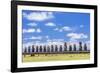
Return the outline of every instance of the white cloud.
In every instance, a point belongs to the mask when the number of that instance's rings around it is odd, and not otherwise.
[[[23,11],[23,15],[26,19],[30,20],[41,21],[48,20],[49,19],[54,18],[53,13],[51,12],[32,12],[28,14],[24,12]]]
[[[35,41],[37,42],[31,42],[23,43],[23,48],[24,50],[26,46],[27,47],[34,45],[39,45],[37,46],[41,45],[40,41]]]
[[[23,29],[23,33],[28,33],[35,32],[35,29],[31,28],[32,29]]]
[[[58,28],[53,29],[56,31],[60,29]]]
[[[82,33],[70,33],[66,35],[68,36],[66,37],[70,37],[70,40],[75,40],[80,39],[84,39],[88,38],[88,36]]]
[[[80,28],[83,28],[84,26],[85,25],[80,25]]]
[[[31,36],[33,37],[24,38],[24,40],[31,40],[29,39],[33,40],[31,39],[36,40],[41,40],[43,38],[40,36]]]
[[[46,37],[48,40],[49,36],[48,35],[44,37]]]
[[[48,22],[48,23],[44,25],[49,26],[55,26],[57,25],[51,22]]]
[[[53,30],[57,31],[62,32],[63,30],[59,28],[56,28]]]
[[[26,49],[24,48],[30,46],[34,44],[33,42],[27,42],[29,43],[24,43],[23,45],[23,49]]]
[[[66,26],[62,27],[62,30],[67,31],[71,31],[73,29],[69,28],[71,27]]]
[[[47,45],[58,45],[58,48],[59,46],[64,44],[64,40],[62,39],[48,39],[47,41]]]
[[[66,31],[71,31],[73,29],[71,27],[65,26],[61,28],[56,28],[53,30],[61,32]]]
[[[63,32],[63,30],[61,29],[59,29],[59,32]]]
[[[37,26],[37,24],[33,22],[26,25],[30,26],[34,26],[32,27]]]
[[[23,17],[27,17],[27,14],[24,12],[22,13]]]
[[[89,40],[84,43],[90,44],[90,41]]]
[[[28,39],[34,39],[41,40],[43,38],[40,36],[35,36],[37,37],[33,36],[30,38]]]
[[[30,33],[35,32],[39,33],[42,32],[41,29],[37,28],[37,29],[32,28],[30,29],[23,29],[23,33]]]
[[[47,42],[63,42],[65,40],[63,39],[48,39]]]
[[[41,29],[38,28],[37,30],[37,34],[38,33],[42,32]]]

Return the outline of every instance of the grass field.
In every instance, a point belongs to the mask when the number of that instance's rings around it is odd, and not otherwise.
[[[37,62],[50,61],[63,61],[67,60],[65,61],[70,60],[83,60],[90,59],[90,53],[85,53],[83,54],[49,54],[45,56],[45,54],[35,54],[35,56],[26,55],[24,56],[23,54],[23,62]]]
[[[86,54],[47,54],[49,55],[41,54],[35,54],[35,56],[31,56],[29,55],[23,56],[23,62],[37,62],[50,61],[63,61],[67,60],[65,61],[70,60],[83,60],[90,59],[90,54],[88,53],[84,53]]]

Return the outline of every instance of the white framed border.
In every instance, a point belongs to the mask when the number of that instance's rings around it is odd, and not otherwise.
[[[64,8],[56,7],[52,7],[40,6],[42,7],[38,6],[30,6],[18,5],[17,14],[17,19],[18,17],[17,21],[18,19],[17,23],[18,21],[17,28],[17,35],[18,33],[17,38],[18,36],[17,40],[17,42],[18,40],[17,45],[18,43],[17,48],[18,46],[17,51],[18,49],[17,56],[18,54],[17,59],[18,68],[33,67],[39,67],[48,66],[52,66],[67,65],[71,65],[86,64],[94,64],[94,10],[92,9],[84,9],[70,8]],[[22,38],[22,10],[37,10],[41,11],[39,10],[44,11],[52,11],[67,12],[77,12],[81,13],[79,12],[84,13],[90,13],[90,44],[91,42],[90,46],[91,50],[90,51],[90,60],[80,60],[66,61],[59,61],[45,62],[35,62],[23,63],[22,60],[22,40],[21,42]]]

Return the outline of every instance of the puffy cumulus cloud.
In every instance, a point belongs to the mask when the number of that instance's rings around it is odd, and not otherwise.
[[[41,29],[38,28],[36,31],[38,33],[42,32]]]
[[[31,37],[25,38],[22,40],[41,40],[42,38],[42,36],[33,36]]]
[[[52,12],[32,12],[28,14],[28,13],[23,12],[23,17],[24,17],[29,20],[40,21],[42,21],[54,18],[54,16]]]
[[[61,29],[59,29],[59,32],[63,32],[63,30]]]
[[[34,32],[39,33],[43,31],[39,28],[35,29],[33,28],[29,28],[31,29],[23,29],[23,33],[32,33]]]
[[[43,38],[40,36],[35,36],[37,37],[33,36],[30,38],[28,39],[32,39],[41,40]]]
[[[71,27],[65,26],[61,28],[63,29],[61,30],[67,31],[71,31],[72,30]]]
[[[81,33],[69,33],[65,36],[70,37],[71,40],[84,39],[88,38],[89,37],[85,34]]]
[[[53,29],[56,31],[57,31],[60,29],[58,28]]]
[[[60,28],[56,28],[53,30],[61,32],[66,31],[72,31],[72,28],[68,26],[65,26]]]
[[[51,26],[49,27],[55,26],[57,25],[52,22],[49,22],[44,25],[49,26]]]
[[[63,42],[65,40],[63,39],[48,39],[47,42]]]
[[[48,35],[44,37],[47,39],[50,37]]]
[[[23,29],[23,33],[31,33],[36,31],[36,30],[32,28],[30,29]]]
[[[36,26],[38,25],[34,22],[30,23],[29,23],[26,25],[34,27],[35,26]]]
[[[80,25],[80,28],[83,28],[84,26],[85,25]]]

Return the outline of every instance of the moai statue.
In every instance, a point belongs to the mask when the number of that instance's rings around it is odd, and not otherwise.
[[[76,51],[76,44],[74,44],[74,51]]]
[[[47,52],[50,53],[50,48],[51,47],[47,46]]]
[[[40,45],[40,54],[42,51],[42,45]]]
[[[55,45],[55,52],[58,52],[58,47],[59,46]]]
[[[44,52],[48,51],[46,50],[46,46],[44,44],[44,48],[43,46],[44,50]]]
[[[84,51],[87,51],[87,46],[85,42],[84,47]]]
[[[34,53],[35,47],[34,49],[34,45],[32,45],[32,53]]]
[[[66,53],[67,49],[67,42],[65,42],[64,45],[64,50]]]
[[[36,48],[36,52],[38,52],[39,47],[37,45]]]
[[[29,45],[28,49],[28,53],[31,53],[31,47]]]
[[[33,44],[32,46],[32,52],[31,56],[34,56],[35,49]]]
[[[63,49],[61,44],[59,50],[60,48],[60,52],[62,52],[62,48]]]
[[[69,51],[72,51],[72,45],[69,45]]]
[[[27,53],[27,48],[25,47],[24,53]]]
[[[25,56],[25,55],[27,52],[27,48],[25,46],[24,54],[24,58]]]
[[[43,54],[44,52],[46,57],[47,55],[47,49],[45,44],[43,47]]]
[[[55,46],[51,45],[51,52],[54,52],[54,47]]]
[[[82,42],[79,42],[79,51],[82,51]]]

